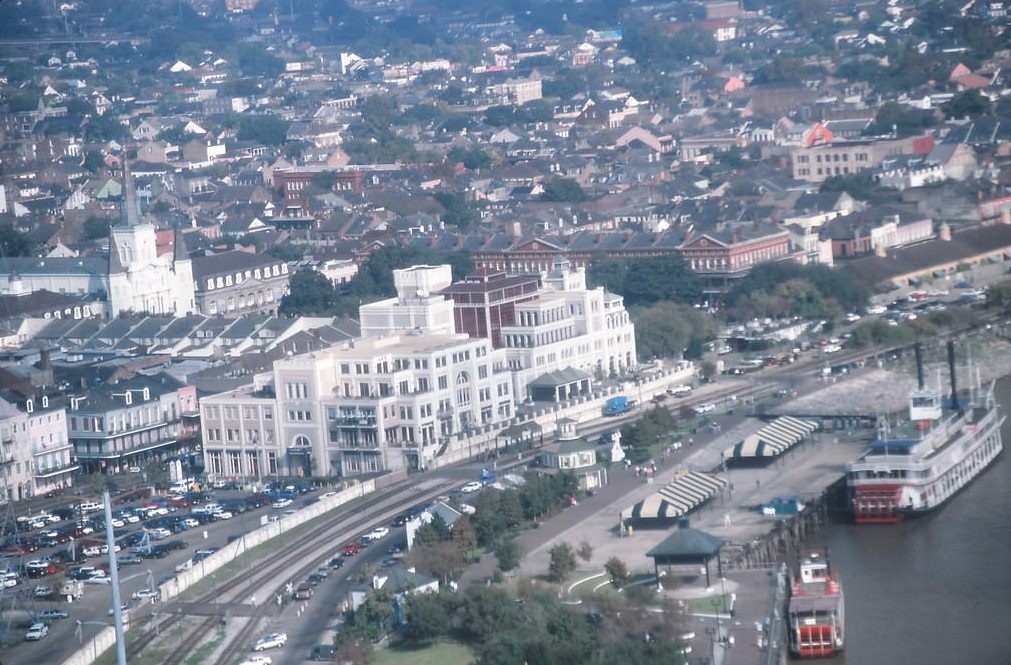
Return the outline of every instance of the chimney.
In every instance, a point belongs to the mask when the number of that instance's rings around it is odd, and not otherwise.
[[[950,376],[951,394],[951,402],[954,409],[961,411],[961,407],[959,403],[957,389],[957,379],[955,359],[955,345],[954,340],[947,341],[947,352]]]
[[[882,258],[887,258],[887,247],[882,243],[880,243],[875,246],[874,251],[875,256]]]
[[[44,347],[40,349],[40,360],[39,369],[43,370],[47,370],[51,368],[50,359],[51,353],[51,349],[48,347]]]
[[[951,241],[951,231],[949,225],[946,223],[942,223],[939,229],[939,239],[946,242]]]
[[[914,347],[916,365],[918,385],[919,390],[923,390],[925,385],[923,367],[921,343],[917,342]]]

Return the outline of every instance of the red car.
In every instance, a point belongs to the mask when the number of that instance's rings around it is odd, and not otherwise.
[[[167,505],[179,508],[185,508],[190,506],[190,502],[188,500],[181,498],[177,499],[170,499],[167,501]]]
[[[360,547],[358,543],[352,542],[345,546],[342,552],[343,556],[353,556],[360,552]]]

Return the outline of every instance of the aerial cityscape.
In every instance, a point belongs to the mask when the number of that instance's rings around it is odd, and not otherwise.
[[[1010,664],[1011,465],[1001,439],[1011,398],[1011,29],[1011,3],[988,0],[178,0],[0,0],[0,664],[5,665],[284,665],[315,661],[365,665],[782,665],[790,661],[858,665]]]

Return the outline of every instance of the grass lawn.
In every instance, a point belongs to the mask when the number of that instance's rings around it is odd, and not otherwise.
[[[376,650],[371,661],[373,665],[470,665],[474,659],[474,655],[470,648],[457,642],[439,642],[426,648],[418,649],[409,649],[398,647],[393,647]]]
[[[713,596],[701,598],[688,599],[688,613],[699,613],[714,614],[718,612],[722,613],[729,614],[729,608],[723,595],[719,594]]]

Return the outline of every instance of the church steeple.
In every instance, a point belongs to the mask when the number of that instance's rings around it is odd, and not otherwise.
[[[121,225],[129,227],[137,226],[140,223],[139,218],[139,209],[133,177],[130,171],[128,157],[124,153],[123,162],[123,200],[121,206]]]
[[[190,260],[190,258],[186,246],[184,236],[179,227],[174,228],[173,243],[173,262],[186,261]]]

